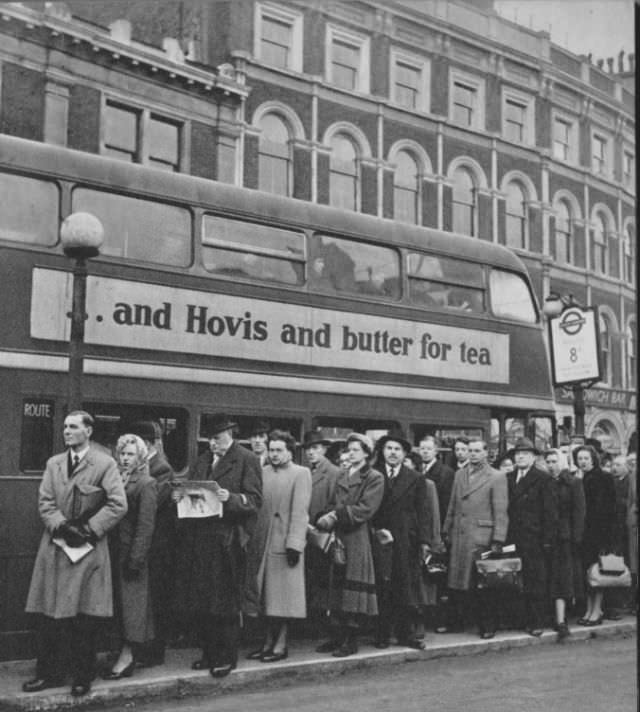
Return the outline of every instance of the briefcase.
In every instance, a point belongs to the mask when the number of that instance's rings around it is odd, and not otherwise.
[[[522,560],[518,557],[512,557],[510,558],[497,558],[493,559],[489,558],[476,560],[475,563],[477,574],[477,582],[476,584],[478,589],[492,589],[518,591],[523,591],[522,566]]]

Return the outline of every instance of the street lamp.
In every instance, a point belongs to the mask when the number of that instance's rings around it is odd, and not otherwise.
[[[73,270],[73,287],[72,310],[66,314],[71,320],[71,326],[69,350],[69,366],[68,407],[69,411],[80,409],[82,404],[83,353],[84,349],[84,323],[87,318],[86,303],[87,260],[99,255],[104,235],[103,227],[99,219],[90,213],[78,212],[69,215],[63,222],[60,229],[60,238],[65,255],[75,260]]]
[[[545,300],[542,310],[548,321],[554,385],[571,386],[573,393],[573,405],[575,426],[573,439],[579,443],[583,443],[585,434],[585,389],[600,380],[599,347],[597,313],[595,307],[582,307],[572,294],[562,296],[552,291]]]

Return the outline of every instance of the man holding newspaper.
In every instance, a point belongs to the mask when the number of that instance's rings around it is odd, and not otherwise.
[[[111,568],[106,535],[127,512],[127,502],[121,477],[113,458],[91,445],[93,418],[84,411],[73,411],[64,420],[64,440],[68,450],[52,457],[47,463],[39,491],[39,512],[45,528],[35,562],[26,608],[26,612],[40,614],[36,677],[23,685],[24,692],[34,692],[62,685],[68,671],[72,677],[71,693],[75,696],[87,694],[95,674],[97,625],[101,619],[113,616]]]

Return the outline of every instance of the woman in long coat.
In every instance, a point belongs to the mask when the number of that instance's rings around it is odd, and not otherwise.
[[[316,525],[320,530],[333,531],[344,546],[346,563],[340,573],[334,565],[334,578],[330,601],[332,615],[338,627],[335,637],[317,647],[317,652],[332,652],[337,658],[357,653],[357,632],[363,616],[374,616],[378,614],[374,566],[371,545],[370,521],[380,506],[384,493],[384,475],[368,466],[373,453],[373,443],[369,437],[358,433],[352,433],[346,438],[351,461],[350,471],[341,474],[336,487],[335,497],[329,512],[318,519]]]
[[[601,552],[611,552],[614,546],[615,490],[613,479],[611,474],[600,469],[597,453],[593,447],[585,445],[574,450],[574,457],[579,470],[583,473],[583,485],[586,503],[585,526],[583,541],[583,572],[598,561],[598,557]],[[595,589],[589,588],[587,592],[587,607],[584,616],[578,620],[579,625],[594,626],[601,624],[603,619],[602,603],[603,597],[603,589]]]
[[[104,679],[115,680],[131,676],[135,667],[136,649],[154,639],[154,620],[149,583],[149,555],[155,524],[157,501],[156,481],[150,476],[147,460],[147,447],[141,438],[131,433],[119,437],[116,448],[116,456],[126,493],[128,508],[127,514],[120,522],[117,533],[117,590],[122,638],[122,647],[118,658],[111,670],[104,675]]]
[[[249,546],[249,560],[254,564],[259,561],[257,580],[262,615],[267,617],[267,628],[263,647],[248,654],[248,658],[268,662],[275,662],[288,656],[287,642],[288,618],[306,618],[304,553],[308,520],[308,511],[312,488],[310,470],[291,463],[295,447],[295,439],[287,432],[275,430],[269,434],[269,463],[262,470],[263,492],[263,504],[258,513],[256,528]]]
[[[583,575],[580,557],[580,550],[584,531],[585,509],[585,498],[581,480],[574,477],[569,470],[566,456],[559,449],[551,449],[545,453],[545,461],[553,478],[557,493],[558,511],[558,519],[557,540],[553,549],[550,570],[550,597],[554,599],[557,629],[561,639],[570,634],[566,621],[566,601],[583,598]]]

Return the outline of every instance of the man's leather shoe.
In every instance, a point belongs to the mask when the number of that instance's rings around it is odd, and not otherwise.
[[[527,627],[526,632],[530,635],[536,637],[540,637],[543,633],[543,629],[539,628],[531,627]]]
[[[339,648],[342,642],[334,639],[331,639],[323,643],[316,647],[316,653],[328,653],[333,652]]]
[[[358,653],[358,647],[357,643],[353,642],[346,641],[336,650],[332,653],[333,657],[341,658],[342,657],[346,657]]]
[[[71,688],[71,696],[78,697],[86,695],[91,689],[91,682],[86,682],[74,681]]]
[[[489,630],[485,630],[487,631],[482,631],[480,634],[480,638],[484,640],[488,640],[494,638],[495,636],[495,631]]]
[[[51,688],[60,687],[63,685],[63,681],[44,678],[35,678],[26,682],[22,686],[22,690],[28,693],[37,692]]]
[[[210,673],[212,677],[219,678],[225,677],[229,675],[233,669],[235,669],[236,665],[231,663],[221,665],[217,665],[210,668]]]
[[[286,648],[281,652],[276,652],[272,650],[263,654],[260,659],[264,663],[269,663],[278,662],[287,658],[288,656],[288,651]]]

